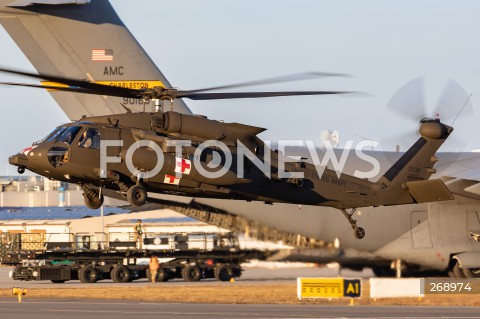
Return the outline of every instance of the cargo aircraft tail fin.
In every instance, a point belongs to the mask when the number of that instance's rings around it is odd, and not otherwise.
[[[0,0],[0,23],[16,43],[39,73],[48,74],[56,74],[71,78],[83,79],[103,84],[132,88],[161,86],[172,87],[118,16],[108,0]],[[153,102],[131,99],[83,94],[66,94],[54,91],[48,91],[71,120],[76,120],[84,116],[94,116],[123,113],[127,110],[140,111],[153,109]],[[185,113],[192,113],[180,98],[173,102],[173,110]]]

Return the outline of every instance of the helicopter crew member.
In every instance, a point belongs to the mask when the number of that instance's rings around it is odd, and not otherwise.
[[[84,148],[88,148],[99,149],[100,147],[100,138],[98,130],[89,128],[91,129],[86,129],[83,133],[78,143],[79,146]]]
[[[143,250],[142,249],[143,234],[146,233],[145,229],[141,223],[142,222],[141,219],[138,219],[136,224],[134,226],[134,240],[136,244],[136,248],[138,248],[139,250]],[[137,244],[138,241],[138,246]]]
[[[92,137],[88,130],[87,130],[85,131],[84,131],[81,138],[79,143],[78,144],[82,147],[86,148],[90,148],[92,144]]]

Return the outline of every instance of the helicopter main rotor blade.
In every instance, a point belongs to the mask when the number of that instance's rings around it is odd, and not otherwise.
[[[79,87],[66,87],[50,85],[46,85],[30,84],[26,83],[4,82],[0,82],[0,85],[23,87],[37,88],[51,90],[70,92],[77,93],[87,94],[100,95],[105,95],[123,97],[125,96],[123,95],[106,94],[102,92],[98,92],[91,90],[86,89]]]
[[[192,93],[180,91],[176,95],[177,98],[188,98],[194,100],[213,100],[230,99],[253,98],[277,97],[290,96],[297,96],[320,95],[328,95],[347,94],[355,92],[341,91],[295,91],[273,92],[238,92],[216,93]]]
[[[81,93],[90,93],[90,91],[81,88],[75,87],[64,87],[48,85],[41,85],[24,83],[8,82],[0,82],[0,85],[13,86],[22,87],[41,88],[39,89],[55,90],[72,92]]]
[[[68,78],[53,75],[41,74],[36,74],[28,72],[8,69],[0,68],[0,72],[12,74],[25,76],[57,83],[67,85],[70,87],[83,89],[83,91],[77,90],[76,91],[72,90],[71,92],[95,94],[98,95],[103,95],[124,97],[131,98],[142,98],[141,94],[144,91],[138,90],[118,87],[94,83],[88,81]],[[62,87],[54,87],[50,89],[56,89],[64,91],[70,91],[59,89]],[[48,88],[45,86],[41,86],[39,87]]]
[[[1,72],[30,77],[60,84],[67,85],[67,87],[52,85],[42,85],[6,82],[0,84],[15,86],[21,86],[79,93],[141,99],[164,99],[171,100],[179,98],[188,98],[194,100],[238,99],[243,98],[257,98],[270,97],[293,96],[318,95],[328,95],[354,93],[353,92],[331,91],[301,91],[257,92],[206,93],[195,91],[181,91],[174,89],[168,89],[161,87],[151,88],[131,89],[94,83],[88,81],[68,78],[52,75],[39,74],[2,68],[0,68]]]
[[[348,77],[351,75],[339,73],[317,72],[307,72],[305,73],[301,73],[283,76],[275,77],[259,80],[235,83],[227,85],[216,86],[193,90],[184,91],[182,92],[196,93],[217,90],[237,88],[269,84],[307,80],[318,78],[329,77]]]
[[[290,92],[244,92],[222,93],[193,93],[183,94],[180,91],[177,98],[188,98],[194,100],[212,100],[229,99],[252,98],[272,97],[289,96],[325,95],[346,94],[352,93],[354,92],[330,91],[292,91]],[[60,91],[79,93],[101,95],[106,95],[102,92],[94,92],[94,91],[77,87],[65,87],[49,85],[43,85],[9,82],[0,82],[0,85],[16,86],[55,90]],[[123,95],[113,95],[116,96],[123,97]]]

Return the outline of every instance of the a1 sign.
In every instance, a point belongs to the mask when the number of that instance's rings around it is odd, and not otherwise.
[[[357,298],[361,297],[361,279],[344,279],[344,297],[355,298]]]
[[[361,279],[326,278],[297,278],[297,292],[299,300],[306,298],[340,298],[344,297],[349,298],[360,298],[362,290],[361,287]]]

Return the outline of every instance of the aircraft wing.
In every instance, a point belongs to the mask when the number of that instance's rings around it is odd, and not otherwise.
[[[476,152],[466,152],[462,153],[442,153],[438,154],[439,160],[436,166],[437,172],[432,178],[441,178],[452,193],[474,199],[480,199],[480,153]]]
[[[430,179],[441,179],[452,193],[458,195],[473,199],[480,199],[480,152],[440,152],[435,155],[439,160],[434,167],[436,172]],[[373,151],[365,153],[379,160],[381,169],[378,175],[372,178],[375,180],[384,173],[384,170],[397,160],[402,153]],[[355,154],[351,154],[347,162],[345,173],[354,174],[355,170],[359,168],[364,171],[368,171],[368,167],[365,162],[358,159]],[[339,159],[341,155],[340,150],[337,150],[336,154]]]
[[[463,153],[441,153],[436,157],[440,157],[438,163],[436,164],[437,172],[436,176],[446,176],[453,177],[457,179],[475,180],[480,182],[480,153],[474,152],[465,152]]]

